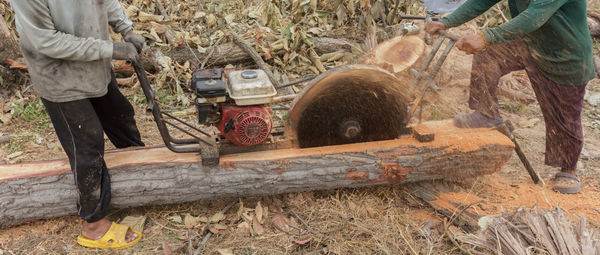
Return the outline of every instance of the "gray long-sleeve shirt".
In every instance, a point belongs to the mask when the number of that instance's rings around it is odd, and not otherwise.
[[[112,56],[113,46],[110,36],[108,25],[112,26],[115,32],[124,34],[132,29],[132,23],[126,16],[118,0],[11,0],[11,5],[16,15],[16,25],[20,38],[21,47],[32,81],[34,89],[39,96],[53,102],[64,102],[103,96],[107,93],[107,86],[111,78],[111,71],[110,60]]]

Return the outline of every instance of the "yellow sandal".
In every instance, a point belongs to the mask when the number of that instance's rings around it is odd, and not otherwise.
[[[108,249],[114,249],[116,250],[128,248],[136,244],[140,241],[142,236],[140,232],[133,230],[131,227],[112,222],[110,229],[106,232],[104,236],[98,240],[94,240],[84,237],[80,234],[77,239],[78,244],[82,245],[82,246],[91,248]],[[127,231],[131,231],[137,234],[137,238],[130,242],[126,242],[126,237]]]

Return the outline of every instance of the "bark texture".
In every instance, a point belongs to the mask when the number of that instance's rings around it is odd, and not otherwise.
[[[430,130],[436,130],[435,140],[422,144],[409,135],[393,140],[303,149],[294,148],[226,155],[222,156],[220,166],[209,168],[202,166],[200,156],[196,154],[175,154],[164,148],[141,148],[125,151],[108,152],[105,157],[112,178],[112,206],[118,208],[179,203],[191,201],[246,196],[258,196],[292,192],[415,182],[426,180],[454,180],[494,173],[502,168],[512,154],[513,144],[509,139],[493,129],[457,129],[449,121],[424,123]],[[16,225],[29,220],[50,218],[76,214],[76,191],[67,159],[10,165],[0,165],[0,227]]]

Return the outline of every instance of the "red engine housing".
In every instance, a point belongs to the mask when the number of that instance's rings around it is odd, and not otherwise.
[[[217,125],[217,127],[224,136],[228,140],[239,146],[250,146],[260,144],[266,140],[270,134],[272,129],[272,121],[270,113],[270,109],[261,105],[257,106],[240,106],[224,104],[222,106],[222,116],[221,120]]]

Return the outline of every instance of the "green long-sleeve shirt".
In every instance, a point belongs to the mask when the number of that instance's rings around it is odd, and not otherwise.
[[[585,84],[595,76],[592,52],[592,42],[587,22],[587,4],[585,0],[508,0],[511,14],[513,19],[499,26],[485,29],[483,33],[488,45],[505,42],[521,38],[528,44],[532,55],[538,67],[546,77],[560,84],[576,86]],[[468,0],[464,4],[451,14],[440,21],[448,28],[457,26],[469,21],[480,15],[499,2],[501,0]]]

